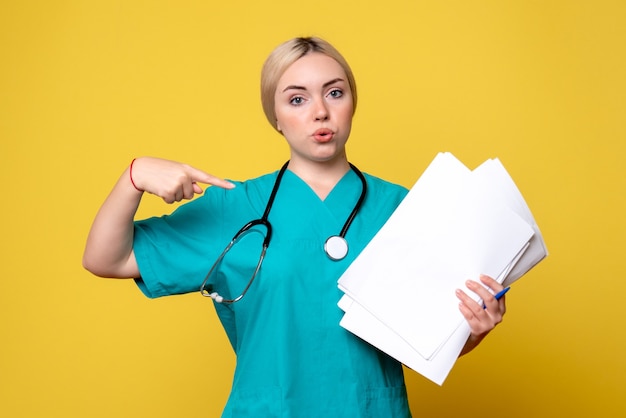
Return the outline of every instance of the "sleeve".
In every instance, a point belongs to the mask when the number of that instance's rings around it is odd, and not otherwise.
[[[181,206],[171,214],[135,222],[133,247],[141,277],[135,280],[140,290],[148,297],[152,298],[198,291],[213,262],[222,250],[226,241],[220,215],[224,213],[224,191],[216,187],[209,187],[203,195]]]

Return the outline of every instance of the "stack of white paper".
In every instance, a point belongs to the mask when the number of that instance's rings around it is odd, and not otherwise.
[[[455,289],[464,287],[466,279],[477,279],[480,274],[486,274],[507,285],[520,277],[548,254],[539,230],[522,196],[499,160],[488,160],[472,172],[450,153],[439,153],[388,221],[339,279],[339,287],[346,294],[338,304],[345,313],[340,325],[438,384],[442,384],[455,362],[471,331],[459,310]]]

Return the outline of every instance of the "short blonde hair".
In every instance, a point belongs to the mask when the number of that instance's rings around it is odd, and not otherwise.
[[[344,57],[329,43],[321,38],[313,37],[298,37],[285,42],[274,49],[267,58],[263,66],[261,74],[261,99],[264,112],[271,125],[277,130],[277,119],[275,111],[275,94],[279,79],[287,69],[291,65],[299,59],[312,52],[321,53],[334,59],[342,67],[346,74],[351,92],[353,103],[353,114],[356,109],[357,98],[356,83],[351,69]]]

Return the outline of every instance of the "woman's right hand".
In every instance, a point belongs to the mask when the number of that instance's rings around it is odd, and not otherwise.
[[[229,189],[235,187],[233,183],[219,178],[186,164],[153,157],[142,157],[134,160],[129,174],[136,189],[150,193],[160,197],[167,203],[179,202],[184,199],[190,200],[197,194],[203,193],[203,189],[197,183],[203,183]]]
[[[125,278],[140,276],[133,250],[134,230],[134,217],[144,191],[161,197],[165,202],[170,203],[192,198],[204,191],[197,183],[203,183],[225,188],[233,188],[234,184],[182,163],[150,157],[144,157],[135,159],[131,166],[126,169],[100,208],[94,220],[88,237],[83,256],[83,266],[97,276]]]

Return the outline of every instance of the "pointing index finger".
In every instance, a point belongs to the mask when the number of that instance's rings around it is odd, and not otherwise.
[[[194,183],[203,183],[227,189],[232,189],[236,185],[231,182],[221,178],[215,176],[198,169],[192,167],[191,177]]]

